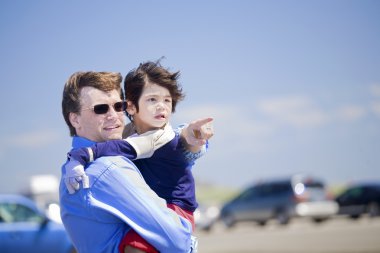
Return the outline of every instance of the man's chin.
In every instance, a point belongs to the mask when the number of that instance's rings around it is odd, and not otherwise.
[[[122,139],[122,133],[116,133],[118,134],[114,133],[116,134],[111,134],[107,136],[105,136],[105,139],[108,140],[118,140]]]

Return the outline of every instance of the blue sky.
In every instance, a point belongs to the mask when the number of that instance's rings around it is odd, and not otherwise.
[[[199,161],[194,169],[197,181],[240,188],[258,179],[304,171],[320,177],[332,184],[343,184],[357,180],[380,179],[380,2],[375,0],[293,1],[76,1],[17,1],[5,0],[0,2],[0,88],[1,138],[0,157],[1,169],[0,192],[15,192],[26,187],[31,176],[39,174],[60,175],[60,167],[70,146],[69,132],[62,117],[60,107],[63,84],[74,71],[118,71],[124,75],[141,62],[165,57],[162,64],[174,71],[181,70],[181,83],[187,96],[179,105],[172,124],[187,122],[203,116],[213,116],[215,120],[215,134],[208,154]]]

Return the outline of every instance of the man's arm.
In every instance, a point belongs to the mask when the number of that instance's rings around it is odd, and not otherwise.
[[[178,216],[173,210],[166,208],[166,201],[158,197],[148,186],[132,162],[121,157],[114,157],[111,161],[107,158],[101,158],[96,160],[90,166],[87,171],[90,176],[93,166],[101,166],[103,162],[109,168],[109,172],[105,173],[92,185],[91,189],[90,202],[103,209],[119,217],[160,252],[174,253],[179,252],[189,252],[191,245],[191,235],[192,231],[191,224],[185,219]]]

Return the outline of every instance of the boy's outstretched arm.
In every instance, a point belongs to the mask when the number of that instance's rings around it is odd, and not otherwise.
[[[186,149],[193,153],[195,153],[199,152],[202,148],[202,146],[206,144],[209,139],[214,135],[213,124],[213,118],[201,118],[203,119],[196,120],[192,122],[183,129],[181,133],[181,137],[185,140],[186,144]]]

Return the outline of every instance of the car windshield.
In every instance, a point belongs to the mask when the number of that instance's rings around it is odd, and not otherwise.
[[[19,222],[41,222],[43,218],[42,216],[38,214],[34,211],[27,207],[16,203],[0,203],[0,215],[2,222],[8,223]]]

